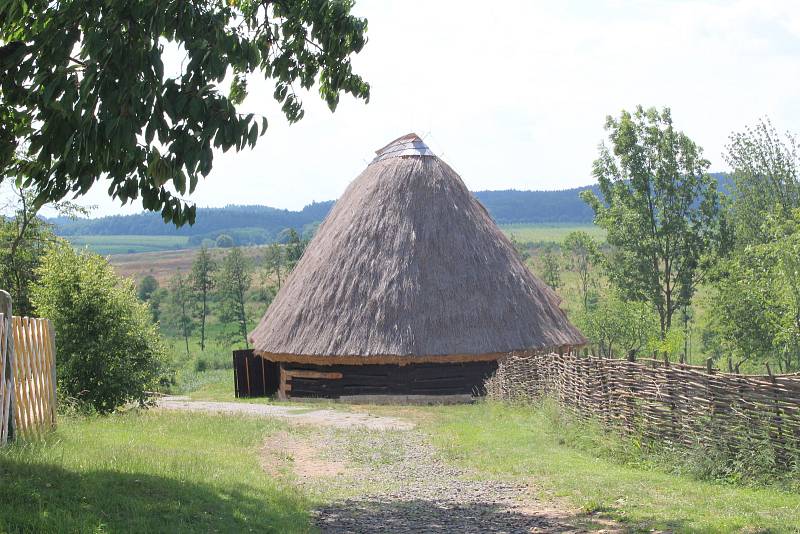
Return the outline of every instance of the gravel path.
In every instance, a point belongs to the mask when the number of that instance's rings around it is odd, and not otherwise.
[[[449,532],[458,533],[619,532],[623,531],[609,522],[576,514],[538,500],[529,486],[522,482],[489,480],[443,459],[426,435],[415,428],[414,423],[402,418],[297,406],[200,401],[175,396],[162,398],[158,403],[161,409],[243,414],[252,416],[275,417],[302,424],[269,437],[262,450],[262,466],[272,477],[288,477],[320,504],[314,511],[314,522],[321,532],[333,534]]]
[[[373,430],[410,429],[414,427],[413,423],[399,418],[383,416],[376,416],[363,413],[352,413],[335,410],[278,405],[231,402],[200,401],[178,396],[165,396],[158,401],[158,407],[169,410],[194,411],[209,413],[233,413],[254,416],[274,417],[289,420],[308,425],[336,427],[341,428],[364,428]]]
[[[487,480],[444,461],[425,435],[416,430],[375,432],[324,429],[312,435],[288,439],[285,435],[265,445],[264,454],[283,461],[291,458],[298,484],[325,504],[315,509],[315,523],[322,532],[334,534],[355,533],[392,533],[443,532],[476,533],[587,532],[590,525],[593,531],[616,532],[613,526],[592,521],[538,501],[530,488],[523,483]]]

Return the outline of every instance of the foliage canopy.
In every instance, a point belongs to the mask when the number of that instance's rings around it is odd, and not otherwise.
[[[602,144],[593,172],[599,183],[602,200],[590,190],[581,195],[595,212],[595,222],[607,231],[607,241],[614,248],[607,265],[611,281],[626,299],[650,302],[658,312],[662,338],[669,332],[674,312],[690,302],[700,280],[704,262],[724,249],[726,232],[715,181],[707,172],[710,163],[702,157],[702,150],[688,136],[674,128],[670,110],[643,109],[640,105],[632,114],[624,110],[618,118],[608,117],[606,123],[611,148]]]
[[[68,244],[61,242],[50,246],[37,272],[37,280],[32,288],[32,300],[37,313],[53,322],[58,346],[57,377],[59,390],[102,413],[112,411],[117,407],[129,401],[146,402],[146,392],[156,387],[164,371],[164,349],[147,305],[138,300],[132,281],[118,277],[105,259],[98,255],[84,251],[76,252]]]
[[[219,1],[141,0],[130,2],[51,2],[44,0],[7,0],[0,7],[0,177],[13,176],[36,191],[36,205],[62,200],[67,194],[83,195],[102,178],[108,178],[110,195],[124,202],[141,197],[143,207],[178,225],[195,220],[195,207],[182,200],[212,168],[213,148],[242,150],[246,145],[253,147],[267,128],[267,119],[238,113],[236,107],[246,97],[248,75],[259,73],[276,84],[273,95],[290,123],[302,119],[303,108],[294,88],[311,89],[314,85],[332,110],[337,106],[341,91],[368,100],[370,86],[351,70],[350,57],[364,48],[367,21],[351,15],[352,0],[241,0]],[[171,49],[185,52],[185,60],[175,69],[164,59]],[[233,78],[226,95],[219,86],[227,78]]]

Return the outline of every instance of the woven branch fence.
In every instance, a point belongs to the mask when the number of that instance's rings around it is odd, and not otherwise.
[[[17,436],[26,439],[36,438],[56,426],[55,336],[52,325],[48,319],[10,316],[10,298],[6,292],[0,291],[0,309],[6,313],[0,313],[0,382],[0,407],[2,418],[0,422],[0,446]]]
[[[571,354],[513,354],[501,363],[496,374],[487,382],[487,393],[490,398],[508,401],[527,401],[550,395],[579,416],[594,418],[613,428],[669,445],[690,446],[703,445],[721,447],[732,452],[750,447],[768,445],[773,448],[777,465],[789,466],[800,458],[800,375],[745,375],[722,373],[715,369],[648,359],[633,361]]]

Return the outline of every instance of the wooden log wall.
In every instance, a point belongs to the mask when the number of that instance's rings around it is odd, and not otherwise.
[[[800,374],[774,375],[769,368],[767,375],[742,375],[722,372],[710,366],[701,367],[648,358],[636,361],[572,354],[513,354],[501,363],[497,372],[486,384],[489,397],[506,401],[528,401],[550,395],[579,416],[594,418],[622,432],[636,434],[653,441],[673,446],[713,446],[732,451],[763,447],[772,448],[777,463],[787,466],[800,461]]]
[[[301,364],[288,362],[281,364],[283,392],[289,397],[310,397],[333,398],[354,395],[459,395],[467,394],[481,395],[485,393],[483,385],[486,379],[493,374],[497,367],[497,361],[479,361],[458,363],[424,363],[401,365],[378,364],[360,365],[321,365]]]

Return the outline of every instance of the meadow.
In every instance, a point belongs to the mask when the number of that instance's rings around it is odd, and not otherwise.
[[[121,236],[69,236],[69,240],[75,247],[86,247],[98,253],[109,256],[109,260],[119,275],[131,278],[137,282],[147,275],[152,275],[163,285],[177,272],[188,273],[198,249],[188,248],[188,238],[180,236]],[[572,231],[585,231],[599,241],[604,239],[605,231],[593,225],[567,225],[515,224],[501,226],[501,230],[509,237],[513,236],[517,241],[535,248],[545,244],[560,243]],[[265,249],[264,245],[243,247],[244,254],[256,263],[260,261]],[[212,254],[218,259],[224,254],[226,249],[212,249]]]
[[[598,226],[591,224],[566,224],[562,225],[544,224],[509,224],[507,225],[500,225],[501,230],[509,237],[513,235],[516,240],[522,243],[540,244],[557,243],[562,243],[568,234],[575,231],[582,231],[587,233],[592,237],[599,242],[605,241],[606,232]]]
[[[77,235],[65,237],[75,248],[85,248],[102,255],[116,255],[176,250],[188,248],[188,237],[184,236],[164,235]]]
[[[195,247],[190,246],[188,236],[164,235],[74,235],[64,237],[76,247],[85,248],[103,255],[123,256],[131,254],[150,253],[168,251],[179,251],[179,254],[192,254]],[[500,226],[507,236],[514,235],[516,239],[522,242],[538,243],[561,242],[570,232],[578,230],[585,231],[600,241],[604,240],[605,232],[601,229],[593,225],[569,224],[560,225],[554,224],[509,224]]]

